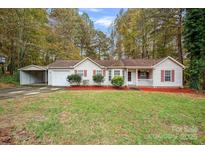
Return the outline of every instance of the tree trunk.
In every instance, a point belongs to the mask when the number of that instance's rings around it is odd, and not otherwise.
[[[203,78],[202,76],[203,81],[203,85],[202,86],[203,90],[205,90],[205,68],[203,71]]]
[[[180,9],[179,12],[178,17],[179,15],[179,19],[177,27],[177,40],[178,54],[179,60],[183,65],[183,59],[182,44],[182,9]]]
[[[155,59],[155,53],[156,43],[156,39],[155,41],[156,37],[156,20],[154,17],[154,20],[153,31],[154,29],[153,34],[153,44],[152,55],[152,59]]]
[[[83,56],[83,46],[81,44],[80,51],[80,55],[82,59]]]
[[[10,51],[11,55],[10,59],[9,70],[10,74],[13,75],[15,68],[15,62],[14,64],[15,58],[15,51],[14,42],[12,38],[11,42],[11,46]]]
[[[2,64],[1,71],[2,69],[2,74],[5,74],[4,64]]]

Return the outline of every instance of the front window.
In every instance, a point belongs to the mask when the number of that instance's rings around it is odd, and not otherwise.
[[[171,82],[171,71],[169,70],[165,70],[165,81],[169,82],[170,80]]]
[[[122,73],[123,75],[123,80],[125,77],[125,73],[123,69]]]
[[[114,70],[114,76],[120,76],[120,70]]]
[[[113,71],[109,70],[109,81],[113,80],[112,79],[112,72]]]
[[[102,70],[97,70],[96,73],[98,75],[102,75]]]
[[[140,79],[146,79],[146,72],[140,72]]]
[[[82,77],[83,77],[83,70],[78,70],[77,73],[79,75]]]
[[[141,70],[142,71],[138,71],[138,78],[141,79],[148,79],[149,77],[149,72]]]

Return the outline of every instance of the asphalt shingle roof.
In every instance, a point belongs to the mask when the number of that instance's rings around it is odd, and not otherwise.
[[[59,60],[55,61],[55,62],[48,65],[48,68],[68,68],[73,66],[82,60]]]
[[[141,67],[145,66],[146,67],[150,67],[156,64],[162,60],[164,59],[161,59],[130,59],[124,59],[122,60],[92,60],[94,61],[100,65],[106,67],[127,67],[125,66],[132,67]],[[53,63],[49,65],[48,64],[48,68],[68,68],[72,67],[82,60],[58,60]]]

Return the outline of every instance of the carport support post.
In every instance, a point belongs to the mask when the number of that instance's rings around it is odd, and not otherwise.
[[[48,81],[48,73],[47,69],[44,73],[44,81],[47,85]]]

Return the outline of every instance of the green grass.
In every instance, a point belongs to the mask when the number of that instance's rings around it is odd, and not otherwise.
[[[3,106],[2,108],[0,105],[0,114],[4,112]]]
[[[131,91],[62,91],[49,94],[43,94],[39,97],[33,98],[29,98],[18,100],[9,100],[9,102],[0,102],[3,106],[4,109],[3,120],[9,117],[14,119],[17,130],[25,128],[30,134],[34,134],[35,139],[28,138],[27,140],[16,140],[17,143],[32,144],[38,143],[47,144],[204,144],[205,142],[204,134],[205,130],[205,99],[201,98],[193,97],[189,95],[174,94],[154,93]]]

